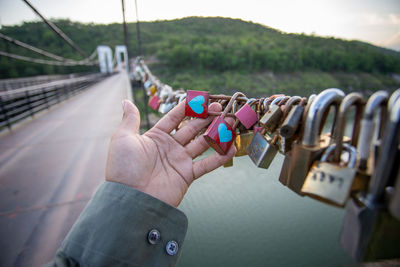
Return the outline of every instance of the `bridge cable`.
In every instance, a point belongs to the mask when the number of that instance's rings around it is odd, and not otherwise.
[[[88,57],[88,55],[78,46],[60,29],[53,23],[45,18],[28,0],[22,0],[39,16],[40,16],[43,21],[59,36],[63,39],[73,48],[77,51],[84,57]]]
[[[65,58],[46,51],[36,47],[30,45],[15,39],[9,36],[0,33],[0,38],[16,45],[32,51],[47,57],[54,59],[58,61],[76,61],[76,60]]]
[[[81,65],[90,66],[94,65],[98,63],[97,61],[92,62],[86,61],[88,60],[76,61],[54,61],[41,59],[28,57],[10,53],[2,51],[0,51],[0,55],[29,62],[34,63],[62,66],[74,66]],[[91,55],[96,55],[96,51]]]

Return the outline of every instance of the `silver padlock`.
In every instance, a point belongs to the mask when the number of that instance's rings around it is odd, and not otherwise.
[[[334,144],[327,148],[322,156],[320,161],[316,161],[311,168],[309,172],[302,188],[302,193],[324,202],[338,206],[344,206],[349,197],[356,172],[355,168],[357,160],[356,151],[355,147],[348,144],[342,144],[344,150],[349,153],[349,159],[347,165],[344,165],[340,162],[328,162],[328,157],[333,154],[338,145]]]
[[[248,147],[247,153],[253,162],[257,167],[262,168],[268,169],[273,160],[278,152],[278,148],[276,143],[278,140],[278,135],[275,135],[269,143],[262,133],[258,132],[254,136],[251,143]]]
[[[359,164],[355,182],[359,184],[361,189],[367,185],[374,170],[377,154],[375,146],[373,145],[377,143],[376,139],[373,143],[374,133],[378,140],[382,138],[383,133],[382,129],[386,118],[386,106],[388,99],[388,93],[384,91],[379,91],[371,95],[366,104],[364,111],[363,119],[361,121],[361,128],[357,148],[357,152],[359,160]],[[379,111],[381,112],[379,126],[377,126],[374,117],[375,113]]]
[[[380,156],[377,160],[377,164],[368,187],[368,191],[356,198],[352,199],[349,203],[342,230],[340,241],[345,251],[349,253],[352,258],[357,261],[374,261],[382,259],[400,258],[400,221],[391,216],[387,210],[387,192],[386,188],[390,183],[390,179],[393,172],[394,168],[398,168],[398,162],[395,161],[398,151],[400,132],[400,101],[397,101],[390,113],[389,119],[386,124],[379,154]]]

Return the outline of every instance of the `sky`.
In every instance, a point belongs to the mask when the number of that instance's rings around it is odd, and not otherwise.
[[[289,33],[302,33],[336,37],[351,40],[359,40],[400,51],[400,0],[266,0],[204,0],[200,1],[182,0],[137,0],[140,21],[149,21],[181,18],[191,16],[216,16],[237,18],[258,23]],[[29,0],[46,18],[68,18],[74,21],[102,23],[122,22],[121,0]],[[19,24],[23,21],[39,20],[38,18],[22,0],[0,0],[0,25],[6,25]],[[135,0],[125,0],[127,22],[136,22],[135,5]]]

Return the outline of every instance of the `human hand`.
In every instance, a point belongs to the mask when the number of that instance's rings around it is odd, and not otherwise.
[[[195,161],[193,160],[210,147],[201,135],[192,141],[199,131],[210,123],[214,117],[210,116],[206,119],[195,119],[190,121],[173,135],[169,135],[180,123],[185,117],[184,113],[185,103],[181,102],[161,119],[157,124],[143,135],[139,134],[140,120],[140,113],[133,103],[124,99],[123,104],[124,116],[118,129],[112,137],[109,149],[106,171],[106,180],[123,184],[139,190],[163,201],[175,207],[178,206],[191,183],[197,178],[221,166],[234,156],[236,149],[233,145],[225,156],[215,153],[203,159]],[[221,105],[213,102],[209,107],[209,111],[221,111]]]

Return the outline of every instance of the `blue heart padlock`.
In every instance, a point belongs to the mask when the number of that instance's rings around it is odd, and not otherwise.
[[[223,142],[228,142],[232,140],[232,131],[228,130],[227,127],[224,123],[220,123],[218,126],[218,133],[220,141],[220,142],[225,143]]]
[[[200,95],[195,97],[188,102],[188,104],[193,111],[198,114],[202,114],[204,110],[203,105],[203,104],[205,101],[205,100],[204,96]]]

